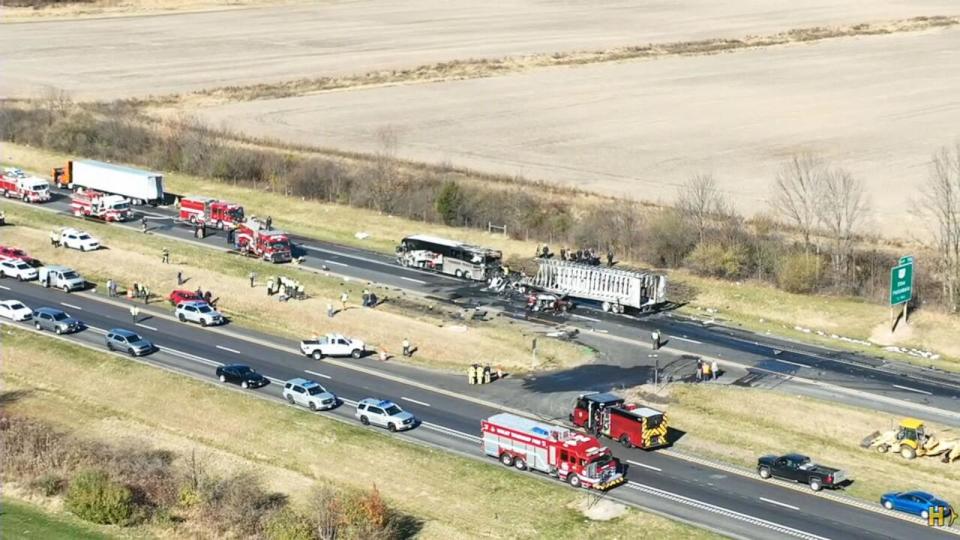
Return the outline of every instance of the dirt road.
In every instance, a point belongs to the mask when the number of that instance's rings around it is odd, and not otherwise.
[[[350,2],[323,1],[310,6],[287,6],[120,18],[45,21],[5,24],[0,35],[0,50],[4,51],[0,96],[32,96],[45,86],[61,87],[80,99],[99,99],[164,94],[222,86],[366,72],[462,59],[589,49],[775,32],[792,28],[904,18],[926,15],[950,15],[958,9],[954,0],[804,0],[740,0],[731,3],[712,0],[649,1],[645,0],[599,0],[594,2],[427,0],[408,2],[377,2],[365,0]]]

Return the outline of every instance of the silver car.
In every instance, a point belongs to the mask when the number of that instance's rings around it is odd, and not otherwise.
[[[105,337],[105,343],[107,348],[112,351],[118,351],[125,352],[133,356],[142,356],[154,351],[155,347],[153,343],[145,339],[135,332],[123,329],[116,328],[108,331]]]
[[[72,333],[81,330],[83,324],[78,320],[71,317],[63,311],[58,309],[44,307],[36,310],[33,314],[34,325],[37,330],[45,330],[52,331],[58,334]]]
[[[335,395],[329,392],[321,385],[314,381],[302,378],[297,378],[289,380],[285,383],[283,391],[283,396],[289,403],[303,406],[308,408],[313,411],[332,409],[337,405],[338,401]]]
[[[222,314],[215,310],[207,303],[203,301],[190,301],[179,304],[176,308],[176,315],[179,321],[184,322],[191,322],[198,323],[204,327],[211,325],[218,325],[223,324],[225,320]]]
[[[358,402],[356,416],[363,425],[374,425],[386,428],[392,432],[410,429],[416,426],[417,420],[411,413],[405,411],[390,400],[376,400],[369,397]]]

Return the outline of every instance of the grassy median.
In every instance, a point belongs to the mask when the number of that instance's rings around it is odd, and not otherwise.
[[[918,489],[931,491],[950,501],[960,501],[960,462],[945,464],[935,457],[906,460],[894,453],[882,454],[858,447],[861,440],[875,430],[886,431],[896,427],[901,418],[888,414],[807,397],[786,395],[779,392],[712,384],[677,385],[669,389],[670,404],[666,406],[672,426],[686,432],[676,446],[678,450],[753,468],[759,455],[797,452],[808,455],[822,464],[843,469],[855,480],[846,492],[852,496],[876,503],[881,494],[888,491]],[[960,430],[928,423],[941,440],[960,438]]]
[[[960,319],[933,310],[921,310],[912,315],[910,325],[901,327],[896,335],[888,335],[889,311],[887,307],[853,298],[786,293],[769,285],[747,280],[734,282],[694,276],[685,271],[668,272],[671,280],[692,292],[684,312],[738,325],[746,329],[816,342],[834,348],[859,351],[892,359],[960,371],[960,342],[954,338],[960,334]],[[183,193],[194,193],[224,198],[242,203],[250,214],[272,214],[279,228],[314,238],[391,254],[399,239],[409,234],[426,233],[453,238],[502,250],[506,258],[531,259],[538,242],[516,240],[474,229],[451,227],[401,218],[343,205],[307,201],[262,190],[257,190],[180,174],[166,174],[165,181],[169,191]],[[67,156],[14,144],[6,144],[5,151],[15,164],[30,170],[46,172],[68,160]],[[887,353],[879,346],[865,346],[830,338],[829,334],[937,352],[944,356],[938,360],[928,360],[897,353]],[[369,236],[361,240],[354,235],[365,231]],[[811,333],[795,330],[795,326],[811,329]],[[826,337],[812,333],[819,330],[825,333]]]
[[[32,416],[84,437],[124,440],[183,454],[195,450],[210,467],[257,470],[270,488],[288,494],[295,500],[319,480],[367,489],[374,483],[390,504],[423,520],[422,538],[633,538],[638,533],[667,538],[714,538],[712,534],[632,509],[609,521],[588,520],[577,508],[588,498],[586,493],[524,477],[491,462],[487,464],[427,448],[237,392],[219,389],[212,385],[32,333],[6,328],[2,329],[4,361],[3,379],[7,390],[17,391],[18,399],[6,406],[11,412]]]
[[[164,296],[176,288],[212,290],[219,299],[218,306],[236,323],[294,339],[332,332],[353,336],[398,357],[402,340],[407,337],[418,350],[411,361],[426,366],[459,370],[464,365],[479,361],[501,366],[515,372],[529,369],[531,333],[505,320],[482,322],[456,320],[440,306],[412,298],[391,290],[374,290],[387,303],[375,309],[363,309],[359,304],[366,283],[297,270],[293,265],[274,265],[185,243],[162,239],[131,230],[92,222],[82,223],[72,218],[15,205],[5,205],[9,221],[19,225],[3,228],[3,243],[20,246],[41,260],[66,265],[76,269],[89,280],[99,282],[101,293],[108,278],[116,280],[125,288],[136,282],[146,284],[154,294]],[[54,248],[48,241],[49,230],[56,225],[81,227],[101,239],[106,248],[90,253]],[[544,367],[572,366],[589,361],[593,354],[584,347],[556,340],[540,338],[539,355]],[[268,297],[263,286],[268,277],[279,274],[301,280],[310,299],[279,303],[276,296]],[[326,315],[327,303],[340,310],[339,295],[345,291],[349,294],[348,309],[331,318]],[[171,251],[171,264],[161,264],[161,251],[166,247]],[[250,289],[248,274],[256,271],[259,287]],[[182,286],[177,287],[177,271],[189,280]]]

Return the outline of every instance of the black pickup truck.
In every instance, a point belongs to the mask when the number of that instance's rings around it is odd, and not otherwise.
[[[781,456],[767,455],[759,458],[757,468],[759,476],[764,479],[768,479],[772,476],[807,484],[815,491],[819,491],[824,488],[837,488],[847,480],[844,474],[841,470],[815,464],[809,457],[798,454],[788,454]]]

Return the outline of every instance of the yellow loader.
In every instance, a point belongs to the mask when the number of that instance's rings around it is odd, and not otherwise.
[[[892,450],[898,453],[904,458],[909,460],[919,456],[935,457],[940,456],[942,462],[947,463],[960,459],[960,439],[940,440],[931,432],[927,430],[924,424],[921,420],[907,418],[902,420],[900,424],[896,429],[882,433],[877,431],[863,439],[860,447],[867,448],[874,447],[880,453],[885,453]]]

